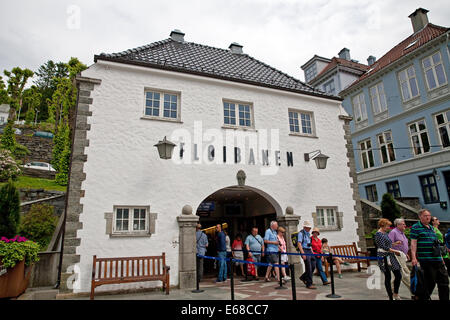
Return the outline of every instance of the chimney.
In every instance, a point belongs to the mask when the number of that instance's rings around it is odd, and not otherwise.
[[[243,49],[243,46],[235,42],[234,42],[232,43],[231,43],[229,47],[228,47],[232,53],[242,54],[243,52],[242,47]]]
[[[339,58],[344,59],[349,61],[351,60],[350,55],[350,51],[348,50],[350,49],[344,48],[338,53],[339,57]]]
[[[174,29],[170,34],[171,39],[178,42],[184,42],[184,36],[185,34],[178,29]]]
[[[367,60],[369,66],[370,66],[376,62],[376,57],[375,57],[371,55],[371,56],[368,57]]]
[[[415,33],[422,29],[429,23],[427,15],[428,10],[421,8],[417,8],[409,17],[411,20],[413,27],[413,29],[414,33]]]

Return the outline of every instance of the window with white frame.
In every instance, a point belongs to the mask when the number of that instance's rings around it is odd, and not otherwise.
[[[418,96],[419,92],[417,82],[414,66],[411,66],[399,72],[398,76],[400,84],[403,100],[403,101],[407,101]]]
[[[419,155],[430,151],[430,146],[426,124],[424,119],[417,121],[408,125],[411,142],[413,147],[413,151],[414,155]]]
[[[370,88],[370,95],[374,114],[378,114],[386,110],[387,110],[387,106],[386,99],[384,91],[384,87],[382,82],[381,82],[376,85]]]
[[[224,124],[229,126],[244,127],[250,128],[253,127],[252,107],[251,104],[245,103],[231,102],[225,101],[223,102],[224,110]]]
[[[303,135],[309,135],[313,136],[315,134],[314,129],[313,118],[313,114],[310,112],[303,111],[289,110],[289,118],[290,132],[295,134],[297,133]]]
[[[310,81],[312,79],[317,75],[317,70],[315,62],[312,66],[305,71],[305,78],[306,82]]]
[[[392,134],[391,131],[386,131],[378,135],[377,134],[377,139],[383,164],[389,163],[390,162],[395,161],[395,155],[392,138]]]
[[[131,233],[148,232],[148,212],[147,208],[141,207],[127,207],[117,206],[114,210],[113,233]]]
[[[447,82],[447,78],[445,72],[441,54],[439,51],[432,55],[422,60],[422,63],[425,75],[427,85],[429,90],[431,90],[446,84]]]
[[[327,228],[328,227],[337,227],[337,213],[335,208],[319,207],[316,210],[316,217],[317,227]]]
[[[450,128],[450,121],[449,123],[450,115],[450,110],[448,110],[448,111],[437,114],[434,116],[436,123],[437,128],[439,135],[440,141],[443,148],[447,148],[450,147],[450,140],[449,136]]]
[[[373,167],[374,167],[374,161],[372,147],[370,138],[359,143],[360,147],[360,152],[362,163],[362,165],[363,169],[367,169]]]
[[[334,96],[335,92],[335,86],[334,79],[324,84],[323,88],[326,93],[333,94]]]
[[[161,92],[152,90],[145,90],[145,108],[144,115],[147,117],[158,118],[170,120],[177,120],[179,117],[179,95],[174,93]]]
[[[356,123],[367,119],[367,111],[364,97],[364,93],[361,93],[353,98],[353,109]]]

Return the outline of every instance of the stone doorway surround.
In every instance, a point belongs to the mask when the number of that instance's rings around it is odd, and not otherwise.
[[[200,217],[194,214],[191,205],[185,205],[182,209],[182,214],[176,218],[179,226],[179,285],[180,289],[192,289],[196,287],[196,239],[195,234],[196,226],[199,221]],[[297,231],[298,225],[300,220],[300,216],[295,215],[291,206],[286,208],[286,214],[283,214],[281,207],[276,200],[262,190],[253,187],[245,186],[239,186],[256,192],[265,198],[275,209],[278,223],[286,229],[286,240],[288,252],[297,252],[291,241],[291,234]],[[289,255],[289,263],[294,264],[297,283],[298,277],[303,271],[303,267],[298,256]]]

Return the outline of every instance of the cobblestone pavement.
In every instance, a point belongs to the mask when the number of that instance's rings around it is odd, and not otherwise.
[[[325,296],[331,293],[331,285],[323,286],[318,276],[314,276],[314,282],[317,289],[313,290],[307,289],[303,283],[296,285],[296,292],[297,300],[387,300],[388,298],[384,285],[384,276],[382,275],[377,281],[364,270],[361,272],[345,272],[342,279],[335,278],[335,293],[341,297],[332,299]],[[103,295],[99,291],[94,298],[97,300],[231,300],[230,280],[220,283],[215,283],[215,279],[211,278],[206,278],[200,284],[200,289],[205,290],[200,293],[193,293],[192,290],[171,289],[170,295],[166,295],[159,291],[151,291],[143,293],[133,294]],[[241,276],[234,279],[235,295],[235,300],[292,300],[292,292],[291,283],[289,282],[284,285],[288,289],[274,289],[280,285],[273,278],[271,282],[265,282],[264,279],[257,281],[251,281],[245,282]],[[402,300],[410,300],[411,296],[407,287],[402,282],[399,294]],[[437,287],[432,297],[433,300],[438,300],[437,291]],[[75,299],[80,300],[90,299],[87,297],[77,298]]]

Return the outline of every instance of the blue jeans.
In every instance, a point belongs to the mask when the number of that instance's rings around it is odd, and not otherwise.
[[[313,281],[312,277],[315,267],[315,258],[314,256],[310,256],[308,255],[304,261],[305,267],[305,271],[300,278],[302,281],[306,282],[306,286],[308,287],[312,285]],[[305,254],[312,254],[312,250],[309,248],[303,248]]]
[[[225,260],[220,260],[218,261],[219,265],[219,271],[217,281],[225,281],[227,278],[227,265]],[[225,259],[227,254],[227,252],[225,251],[218,251],[218,258],[221,258]]]
[[[323,271],[321,257],[315,257],[315,261],[317,270],[318,270],[320,276],[323,283],[328,282],[325,272]]]

